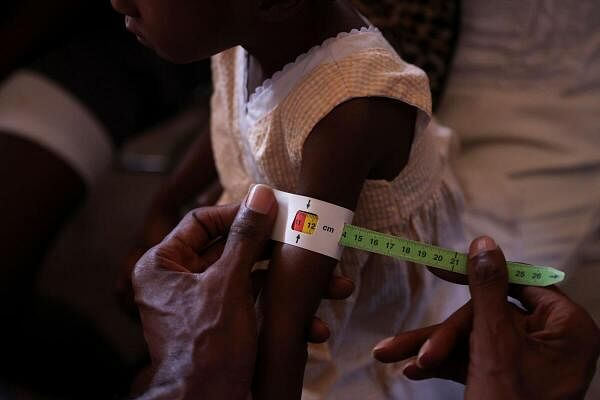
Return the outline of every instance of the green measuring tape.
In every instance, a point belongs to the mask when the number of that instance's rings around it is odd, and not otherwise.
[[[351,225],[346,223],[339,243],[344,246],[397,258],[407,261],[466,275],[468,255],[451,250],[369,230]],[[564,272],[551,267],[533,265],[516,262],[507,262],[510,283],[533,286],[547,286],[561,282],[565,276]]]
[[[350,224],[354,215],[353,211],[316,199],[274,190],[280,211],[278,215],[272,235],[273,240],[307,249],[340,260],[342,253],[342,247],[349,247],[396,258],[415,263],[466,275],[468,255],[459,252],[358,227]],[[548,286],[563,281],[565,276],[564,272],[548,267],[515,262],[507,262],[510,283],[534,286]]]

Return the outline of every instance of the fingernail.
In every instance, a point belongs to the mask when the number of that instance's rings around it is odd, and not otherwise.
[[[426,358],[428,354],[427,353],[430,347],[430,339],[427,339],[426,341],[421,347],[417,356],[416,363],[416,364],[419,368],[424,369],[426,366]]]
[[[387,347],[392,344],[395,338],[396,337],[389,337],[379,342],[373,349],[373,353],[375,353]]]
[[[273,206],[275,200],[272,189],[268,185],[258,184],[252,187],[246,201],[246,206],[253,211],[265,215],[269,213]]]
[[[491,238],[486,236],[482,236],[474,240],[471,244],[469,250],[469,258],[473,258],[481,254],[489,251],[496,250],[498,247],[494,240]]]

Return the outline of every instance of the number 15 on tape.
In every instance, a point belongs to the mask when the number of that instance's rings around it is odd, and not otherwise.
[[[385,234],[346,224],[341,236],[340,245],[380,254],[452,272],[463,274],[467,274],[467,255],[447,249]],[[515,262],[507,262],[510,283],[537,286],[547,286],[561,282],[565,278],[565,273],[551,267],[539,266]]]

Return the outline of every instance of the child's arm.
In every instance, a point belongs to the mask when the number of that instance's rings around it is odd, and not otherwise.
[[[394,179],[407,162],[413,137],[416,115],[415,109],[409,105],[393,100],[381,98],[362,98],[352,100],[339,106],[318,123],[304,144],[300,181],[296,192],[342,206],[349,209],[355,209],[365,179]],[[319,304],[321,296],[337,263],[334,259],[290,245],[277,245],[274,250],[267,283],[261,296],[260,308],[264,318],[259,341],[259,350],[254,391],[255,399],[287,399],[300,398],[307,352],[306,337],[307,327]]]

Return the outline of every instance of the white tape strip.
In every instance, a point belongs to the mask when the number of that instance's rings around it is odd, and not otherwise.
[[[339,242],[345,224],[350,224],[354,215],[352,211],[336,205],[308,197],[274,190],[275,196],[279,205],[277,218],[272,236],[273,240],[285,243],[315,252],[340,260],[343,248]]]

